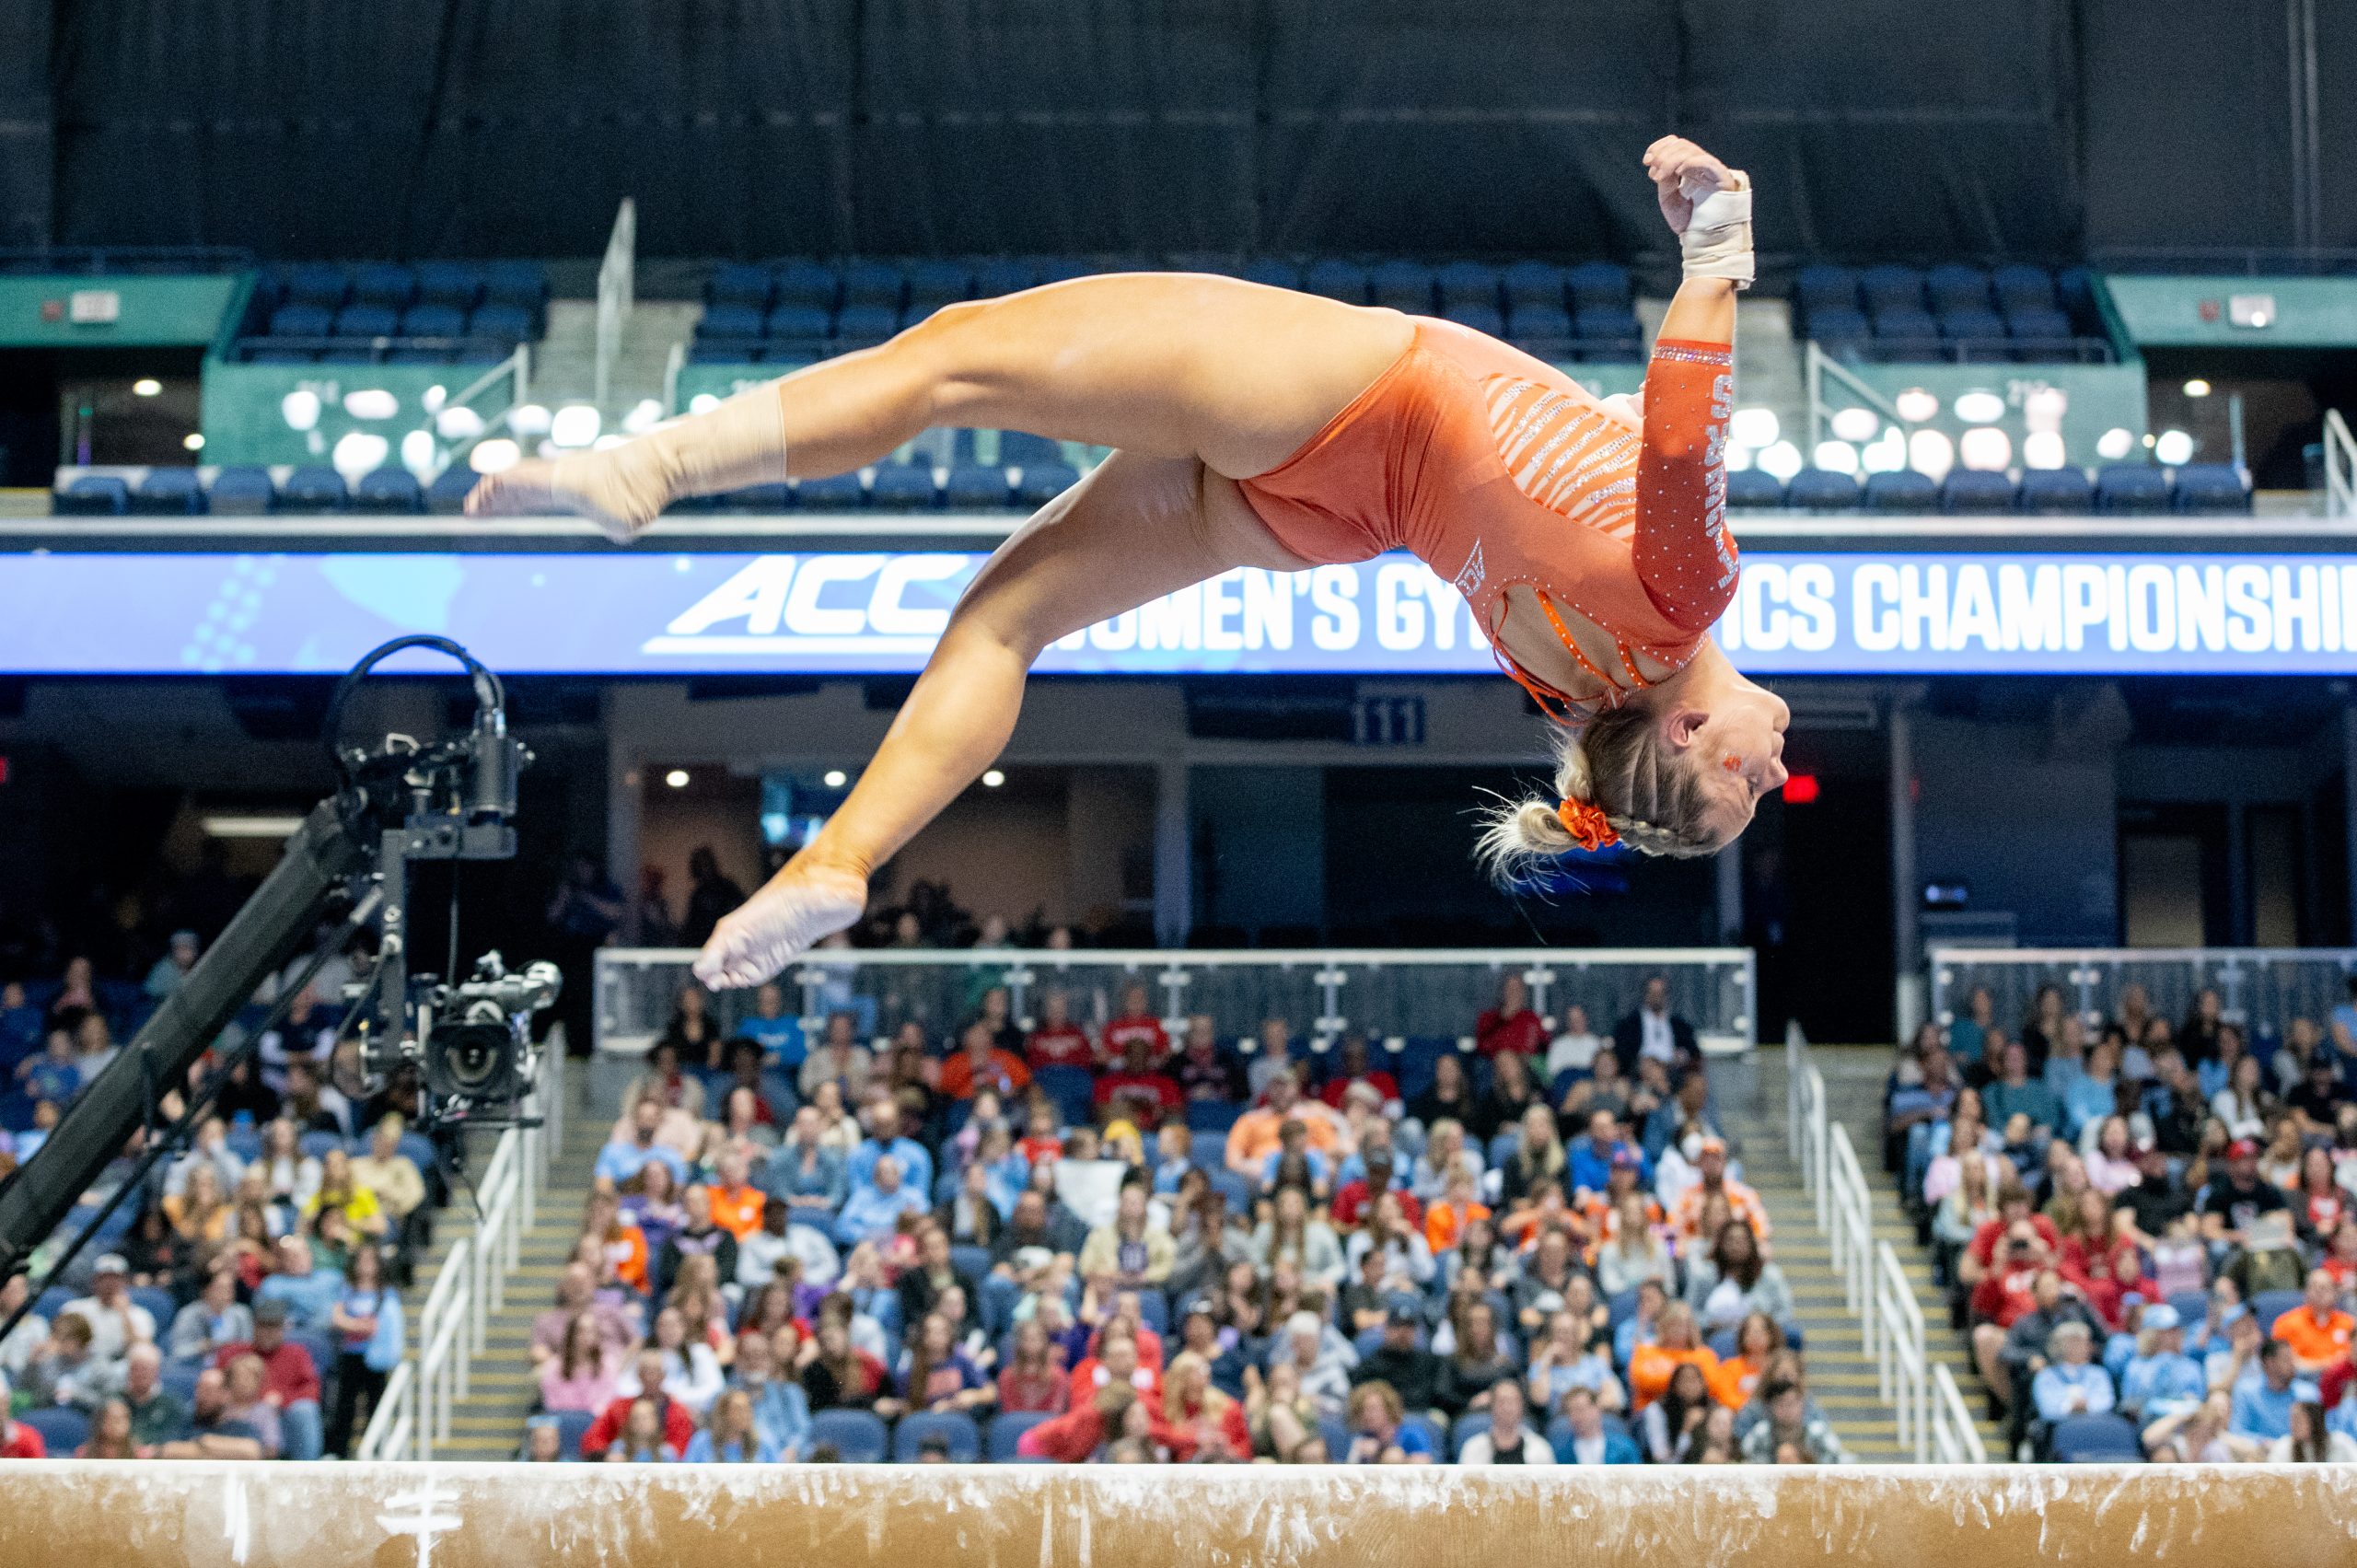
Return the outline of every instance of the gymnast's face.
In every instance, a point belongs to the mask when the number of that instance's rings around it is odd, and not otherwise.
[[[1719,845],[1730,842],[1750,824],[1760,797],[1782,786],[1789,775],[1782,759],[1791,710],[1781,697],[1739,677],[1727,691],[1715,694],[1707,711],[1675,713],[1669,718],[1672,743],[1682,746],[1686,765],[1696,770],[1709,805],[1706,819]]]

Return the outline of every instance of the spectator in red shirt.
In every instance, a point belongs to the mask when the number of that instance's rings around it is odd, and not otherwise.
[[[1053,990],[1044,995],[1042,1021],[1027,1039],[1023,1053],[1033,1070],[1047,1066],[1068,1066],[1088,1069],[1098,1064],[1096,1051],[1086,1031],[1069,1019],[1069,996],[1062,990]]]
[[[1337,1059],[1318,1097],[1336,1110],[1342,1109],[1344,1098],[1353,1084],[1364,1083],[1375,1089],[1387,1108],[1396,1107],[1401,1098],[1396,1078],[1387,1072],[1369,1065],[1369,1050],[1364,1035],[1353,1031],[1341,1038]]]
[[[1509,972],[1502,980],[1499,1005],[1481,1013],[1475,1028],[1477,1051],[1485,1057],[1492,1057],[1508,1051],[1533,1057],[1546,1051],[1549,1042],[1544,1021],[1529,1009],[1527,983],[1520,974]]]
[[[1184,1100],[1176,1082],[1154,1067],[1153,1045],[1143,1033],[1132,1032],[1124,1039],[1120,1066],[1100,1075],[1095,1090],[1095,1104],[1107,1109],[1121,1101],[1132,1105],[1133,1118],[1145,1129],[1157,1125],[1163,1117],[1183,1109]]]
[[[2060,1254],[2061,1239],[2050,1218],[2035,1212],[2028,1190],[2016,1178],[2007,1177],[2000,1185],[1997,1196],[1998,1216],[1982,1223],[1957,1264],[1958,1281],[1967,1287],[1974,1287],[1994,1264],[1997,1246],[2014,1223],[2026,1219],[2033,1226],[2049,1255]]]
[[[961,1050],[940,1066],[938,1090],[949,1099],[970,1100],[985,1088],[1009,1100],[1031,1084],[1031,1073],[1021,1059],[996,1045],[994,1029],[987,1019],[979,1019],[967,1027],[961,1040]]]
[[[2053,1253],[2031,1222],[2033,1217],[2023,1214],[2003,1226],[2003,1250],[1972,1289],[1969,1303],[1973,1355],[1988,1387],[2002,1390],[2011,1387],[2002,1358],[2009,1332],[2015,1321],[2037,1305],[2036,1295],[2041,1274],[2052,1273],[2059,1283],[2061,1276],[2053,1268]]]
[[[584,1459],[601,1459],[625,1429],[632,1407],[638,1398],[651,1398],[657,1403],[665,1444],[675,1453],[684,1453],[695,1434],[695,1420],[687,1408],[661,1392],[667,1372],[662,1353],[651,1350],[642,1353],[638,1362],[638,1380],[644,1394],[612,1400],[596,1419],[581,1438],[580,1448]]]
[[[214,1365],[225,1372],[241,1356],[251,1354],[262,1361],[265,1374],[263,1397],[284,1414],[308,1403],[315,1413],[320,1398],[321,1387],[318,1369],[308,1349],[284,1338],[287,1314],[284,1303],[268,1300],[258,1303],[253,1311],[253,1341],[225,1345],[214,1356]]]
[[[1249,1096],[1244,1070],[1221,1048],[1211,1016],[1199,1014],[1189,1017],[1186,1041],[1170,1062],[1168,1071],[1188,1100],[1240,1103]]]
[[[1395,1192],[1407,1223],[1421,1232],[1422,1225],[1422,1204],[1411,1193],[1397,1186],[1392,1154],[1374,1150],[1364,1155],[1364,1174],[1343,1184],[1334,1195],[1331,1206],[1332,1222],[1339,1230],[1355,1229],[1376,1196],[1387,1191]]]
[[[8,1415],[13,1394],[6,1375],[0,1374],[0,1458],[17,1459],[43,1458],[47,1457],[44,1440],[38,1430],[27,1424],[15,1422]]]
[[[1104,1026],[1102,1043],[1105,1058],[1114,1061],[1125,1060],[1128,1045],[1133,1040],[1143,1040],[1147,1049],[1147,1060],[1158,1062],[1169,1053],[1169,1043],[1162,1022],[1150,1012],[1148,989],[1143,984],[1132,984],[1124,991],[1122,1013]]]

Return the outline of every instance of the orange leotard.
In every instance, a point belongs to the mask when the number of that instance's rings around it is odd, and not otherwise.
[[[1261,519],[1291,552],[1317,563],[1361,561],[1398,547],[1411,552],[1462,592],[1494,646],[1507,587],[1527,586],[1571,655],[1600,685],[1600,695],[1576,699],[1538,679],[1498,648],[1501,664],[1551,715],[1573,723],[1651,683],[1639,668],[1639,653],[1670,669],[1681,668],[1734,595],[1738,570],[1735,542],[1725,529],[1724,452],[1733,395],[1730,346],[1665,339],[1655,344],[1645,378],[1642,430],[1546,363],[1454,322],[1418,318],[1411,345],[1381,376],[1282,465],[1238,486]],[[1590,659],[1562,623],[1562,605],[1614,639],[1618,669]]]

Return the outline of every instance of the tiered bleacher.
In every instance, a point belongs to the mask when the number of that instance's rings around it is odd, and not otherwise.
[[[1924,268],[1892,263],[1859,269],[1832,263],[1810,263],[1796,273],[1793,293],[1796,331],[1845,356],[1865,359],[1981,363],[2108,362],[2113,354],[2096,306],[2094,279],[2084,268],[2055,270],[2018,262],[1988,269],[1958,261]]]
[[[2230,463],[2188,464],[2172,470],[2151,464],[2120,463],[2095,468],[2025,469],[2017,477],[2005,470],[1953,469],[1939,479],[1910,470],[1859,475],[1805,467],[1786,482],[1757,467],[1728,473],[1728,505],[1737,508],[1904,515],[1943,514],[1960,517],[2235,515],[2250,513],[2253,501],[2247,475]]]
[[[528,261],[461,262],[430,261],[412,265],[390,262],[297,264],[267,269],[259,275],[236,334],[233,355],[244,363],[282,365],[494,364],[543,333],[550,285],[543,266]]]
[[[2214,988],[2199,992],[2181,1023],[2155,1016],[2142,985],[2126,984],[2084,1017],[2049,986],[2021,1020],[1997,1018],[1990,993],[1980,990],[1947,1028],[1929,1024],[1896,1063],[1886,1095],[1885,1163],[1935,1261],[2012,1451],[2042,1460],[2189,1461],[2357,1459],[2357,1366],[2351,1359],[2357,1266],[2357,987],[2326,1015],[2229,1018]]]

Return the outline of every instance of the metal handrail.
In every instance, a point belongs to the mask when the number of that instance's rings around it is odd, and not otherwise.
[[[2357,517],[2357,440],[2340,410],[2326,410],[2323,420],[2323,443],[2326,475],[2326,517],[2333,518]]]
[[[1945,1363],[1933,1363],[1931,1374],[1930,1411],[1931,1444],[1934,1462],[1945,1464],[1987,1464],[1987,1448],[1952,1373]]]
[[[628,196],[621,198],[598,276],[595,335],[594,401],[602,408],[610,399],[612,371],[619,355],[622,334],[634,305],[635,201]]]

